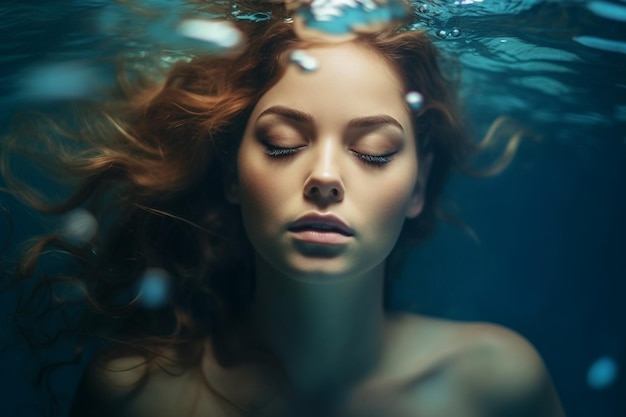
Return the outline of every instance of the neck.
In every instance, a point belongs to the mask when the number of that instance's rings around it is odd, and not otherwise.
[[[297,396],[308,397],[327,396],[330,392],[338,396],[353,381],[367,373],[377,362],[380,356],[384,322],[383,293],[384,265],[380,265],[363,276],[319,279],[296,279],[282,275],[270,267],[261,260],[257,258],[256,279],[256,298],[250,313],[251,330],[257,340],[279,357],[285,369],[289,381]]]

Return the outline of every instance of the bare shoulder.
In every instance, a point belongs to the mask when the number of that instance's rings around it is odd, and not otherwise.
[[[162,349],[155,353],[156,357],[148,360],[143,356],[106,352],[93,360],[84,373],[83,380],[75,399],[71,417],[149,417],[203,417],[208,415],[216,417],[240,417],[243,410],[252,409],[270,412],[283,406],[277,398],[277,383],[265,376],[271,373],[262,366],[242,365],[224,368],[218,363],[207,340],[198,345],[198,361],[185,366],[180,354],[172,350]]]
[[[121,355],[108,352],[95,358],[85,370],[78,392],[76,393],[71,416],[114,416],[118,417],[143,416],[159,417],[180,416],[193,416],[203,405],[201,401],[207,397],[200,394],[203,384],[199,384],[199,378],[196,372],[186,370],[165,355],[157,360],[150,360],[140,355]]]
[[[95,415],[106,415],[113,413],[122,416],[124,415],[122,404],[127,402],[139,392],[148,375],[149,366],[145,357],[136,355],[120,356],[112,356],[108,353],[95,357],[88,365],[83,374],[78,391],[76,391],[71,416]]]
[[[475,387],[482,390],[505,393],[505,391],[520,392],[543,383],[548,377],[543,361],[534,347],[521,335],[507,328],[498,325],[483,323],[473,323],[471,324],[457,324],[459,335],[467,341],[459,353],[460,363],[463,367],[462,369],[472,380],[482,382]],[[476,379],[480,374],[481,378]]]
[[[146,358],[138,355],[128,355],[130,356],[112,357],[99,357],[93,360],[89,365],[86,370],[85,376],[86,382],[107,391],[108,395],[122,396],[133,391],[138,387],[148,374],[149,366],[148,362]]]
[[[408,321],[415,330],[416,341],[423,337],[431,337],[428,356],[433,358],[429,366],[444,368],[449,377],[477,407],[482,410],[482,415],[507,416],[534,416],[559,417],[564,415],[543,361],[534,347],[523,336],[505,327],[487,323],[469,323],[416,316]]]
[[[466,384],[467,390],[480,406],[485,408],[489,415],[510,416],[527,415],[553,417],[564,415],[557,395],[542,359],[534,347],[521,335],[507,328],[493,324],[478,323],[462,325],[459,331],[471,341],[466,351],[461,356],[459,375]]]

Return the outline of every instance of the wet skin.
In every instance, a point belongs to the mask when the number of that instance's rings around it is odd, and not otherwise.
[[[227,369],[217,363],[207,339],[201,366],[183,370],[173,361],[161,361],[160,367],[137,356],[101,357],[88,368],[73,416],[85,410],[106,410],[99,415],[168,417],[175,416],[301,416],[319,403],[306,402],[306,394],[315,390],[340,391],[344,400],[330,405],[325,416],[368,417],[454,417],[564,416],[540,357],[521,336],[495,325],[458,323],[412,315],[393,316],[382,309],[384,262],[396,241],[406,218],[420,215],[428,163],[420,163],[401,79],[381,57],[359,45],[343,43],[308,50],[320,62],[319,71],[304,73],[296,66],[289,66],[283,78],[259,100],[250,118],[238,154],[238,180],[226,186],[230,201],[241,206],[246,231],[256,252],[256,296],[249,319],[251,339],[269,349],[281,360],[281,370],[252,361]],[[290,227],[300,216],[313,213],[335,215],[351,228],[352,235],[329,241],[314,236],[295,233]],[[277,375],[284,371],[291,385],[286,391],[277,381]],[[293,392],[299,396],[293,413]]]
[[[418,158],[410,112],[404,98],[405,92],[401,78],[383,58],[366,47],[350,42],[308,48],[305,53],[317,60],[318,69],[312,72],[303,71],[298,65],[290,64],[281,79],[265,93],[252,111],[239,149],[237,165],[238,181],[231,185],[230,202],[240,204],[246,233],[255,250],[255,301],[248,316],[249,331],[258,342],[281,358],[291,384],[302,396],[315,396],[322,392],[336,392],[348,386],[375,365],[380,354],[385,313],[382,307],[385,260],[395,244],[406,218],[417,216],[421,210],[424,175],[420,176]],[[349,233],[339,233],[314,227],[294,228],[300,219],[310,215],[338,220]]]
[[[290,65],[282,79],[261,98],[250,117],[240,149],[238,161],[239,183],[235,198],[241,205],[247,234],[264,263],[279,273],[298,279],[335,279],[366,273],[383,262],[395,244],[406,217],[417,217],[422,206],[416,147],[410,113],[404,99],[405,91],[399,78],[381,58],[363,47],[348,43],[307,50],[319,62],[319,69],[313,72],[302,71],[297,65]],[[290,223],[308,213],[333,214],[340,218],[354,231],[354,235],[334,245],[304,243],[288,230]]]

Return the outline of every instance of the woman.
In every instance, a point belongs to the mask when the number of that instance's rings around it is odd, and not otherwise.
[[[142,85],[108,106],[96,126],[92,120],[74,137],[81,145],[56,150],[64,174],[76,178],[76,192],[61,205],[38,208],[59,213],[86,206],[99,220],[102,235],[81,247],[56,234],[44,238],[23,258],[20,273],[28,277],[45,247],[58,245],[81,262],[75,278],[93,309],[80,324],[68,328],[111,341],[86,370],[71,415],[160,416],[563,416],[559,403],[539,356],[521,336],[495,325],[461,323],[391,312],[384,303],[386,288],[406,248],[425,237],[433,227],[436,201],[449,170],[462,167],[473,148],[464,132],[455,100],[439,68],[437,52],[424,33],[391,29],[336,38],[297,36],[292,25],[277,17],[264,25],[249,25],[249,48],[236,58],[199,57],[174,67],[164,82]],[[145,271],[158,269],[171,287],[166,302],[146,303]],[[418,92],[424,105],[414,109],[405,100],[408,92]],[[34,205],[38,202],[23,189],[21,194]]]

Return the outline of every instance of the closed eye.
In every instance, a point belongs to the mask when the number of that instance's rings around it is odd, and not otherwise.
[[[280,147],[263,141],[264,153],[273,158],[286,158],[294,155],[307,146],[301,145],[293,147]],[[374,155],[353,151],[351,152],[364,163],[370,166],[377,167],[381,167],[391,162],[391,157],[398,152],[393,152],[381,155]]]
[[[304,146],[288,147],[282,147],[276,146],[265,142],[263,143],[264,151],[268,156],[276,158],[288,157],[293,155],[297,152],[304,148]]]
[[[391,157],[398,152],[392,152],[387,154],[379,155],[374,155],[368,154],[352,151],[361,161],[368,165],[375,167],[381,167],[391,162]]]

